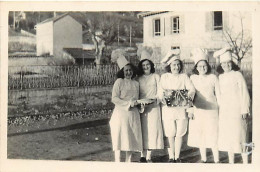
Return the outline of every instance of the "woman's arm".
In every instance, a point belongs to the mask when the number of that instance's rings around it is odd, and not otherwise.
[[[195,91],[196,93],[194,86],[189,77],[185,74],[184,77],[185,75],[184,80],[185,87],[188,91],[188,96],[193,100],[195,95]]]
[[[221,96],[220,90],[219,81],[216,75],[214,75],[214,85],[215,89],[214,87],[216,99],[219,107],[221,100],[221,98],[220,100]]]
[[[237,72],[238,79],[237,80],[238,85],[239,89],[240,98],[241,112],[242,116],[244,114],[249,114],[250,100],[250,98],[246,83],[246,82],[243,76],[240,72]]]
[[[131,106],[132,107],[133,107],[135,102],[136,102],[135,100],[127,101],[120,98],[120,93],[122,88],[120,86],[122,82],[121,83],[121,79],[117,79],[113,87],[112,94],[112,101],[115,105],[120,107],[124,109],[125,110],[129,110]]]
[[[156,97],[155,98],[157,102],[158,105],[160,102],[159,94],[160,88],[160,76],[157,74],[155,74],[156,85],[156,89],[157,93],[156,91]]]
[[[164,76],[166,75],[162,75],[158,84],[158,90],[157,94],[158,98],[159,101],[163,103],[161,104],[166,104],[166,102],[164,96],[164,91],[165,91],[163,86],[164,82],[163,84],[165,77]]]
[[[194,119],[194,107],[190,107],[186,109],[186,111],[188,114],[188,118],[192,120]],[[194,76],[195,75],[191,75],[190,78],[190,80],[195,91],[195,89],[193,82]],[[194,94],[195,96],[195,93]],[[193,97],[194,99],[194,96]]]

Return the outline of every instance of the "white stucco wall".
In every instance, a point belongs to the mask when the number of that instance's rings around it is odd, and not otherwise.
[[[181,59],[189,59],[191,49],[199,47],[209,49],[219,49],[223,47],[227,44],[223,38],[222,31],[214,31],[212,26],[213,19],[212,12],[170,12],[166,13],[144,17],[144,46],[161,47],[162,56],[170,50],[172,46],[179,46],[181,50]],[[251,33],[251,20],[250,13],[228,12],[223,12],[223,23],[224,27],[232,27],[235,33],[241,30],[240,23],[240,14],[244,17],[243,22],[245,23],[244,26]],[[172,25],[172,17],[176,16],[180,16],[180,33],[171,33]],[[161,36],[153,36],[153,20],[160,18],[161,22]]]
[[[53,26],[52,22],[53,21],[37,25],[36,34],[36,40],[37,44],[36,46],[37,52],[37,56],[40,56],[44,54],[49,53],[51,55],[53,55]]]
[[[82,48],[82,25],[70,16],[69,15],[60,19],[54,23],[54,56],[59,56],[62,52],[63,48]]]

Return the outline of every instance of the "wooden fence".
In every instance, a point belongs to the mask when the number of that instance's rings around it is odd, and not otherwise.
[[[11,90],[36,89],[43,89],[65,87],[82,87],[93,86],[112,85],[116,79],[116,74],[119,69],[116,65],[102,65],[98,68],[93,65],[87,65],[85,66],[29,66],[9,67],[8,78],[8,89]],[[241,71],[246,79],[249,88],[253,87],[252,86],[252,64],[248,62],[241,64]],[[184,63],[184,72],[191,74],[191,71],[194,65],[193,63]],[[156,72],[160,74],[164,72],[161,64],[155,64]],[[212,62],[212,72],[216,74],[216,64]]]
[[[82,87],[100,85],[112,85],[116,78],[116,74],[119,68],[115,65],[101,65],[98,70],[95,65],[90,65],[86,66],[33,66],[13,67],[9,67],[8,88],[9,90],[18,89],[29,89],[48,88],[69,87]]]

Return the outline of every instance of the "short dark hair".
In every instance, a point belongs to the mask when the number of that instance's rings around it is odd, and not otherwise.
[[[232,64],[231,70],[238,71],[240,70],[239,66],[236,64],[231,60],[231,64]],[[216,71],[220,74],[224,73],[224,71],[220,63],[217,67]]]
[[[183,72],[183,62],[181,60],[177,59],[175,60],[178,60],[180,63],[180,68],[179,73]],[[169,73],[170,71],[171,73],[170,64],[166,66],[165,67],[165,71]]]
[[[206,73],[206,74],[210,74],[211,72],[211,67],[207,61],[208,60],[201,60],[197,62],[193,68],[192,73],[198,75],[199,75],[199,73],[197,69],[197,66],[200,61],[205,61],[207,65],[208,69]]]
[[[138,75],[140,76],[144,74],[143,67],[142,69],[142,64],[144,61],[148,61],[149,62],[151,67],[151,71],[149,72],[154,73],[155,73],[155,69],[154,64],[151,60],[147,59],[144,59],[140,61],[138,65],[138,69],[139,71]]]
[[[135,76],[136,78],[136,76],[138,72],[137,68],[133,65],[134,64],[129,63],[126,65],[125,66],[129,65],[129,67],[130,65],[133,71],[133,74],[131,78],[132,80]],[[116,76],[118,77],[116,78],[120,78],[124,79],[124,68],[123,68],[118,71]]]

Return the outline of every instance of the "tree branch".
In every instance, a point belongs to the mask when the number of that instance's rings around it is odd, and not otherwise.
[[[244,36],[244,32],[243,25],[242,16],[241,18],[241,26],[242,32],[241,30],[242,37],[241,35],[241,40],[239,48],[242,49],[243,42]]]

